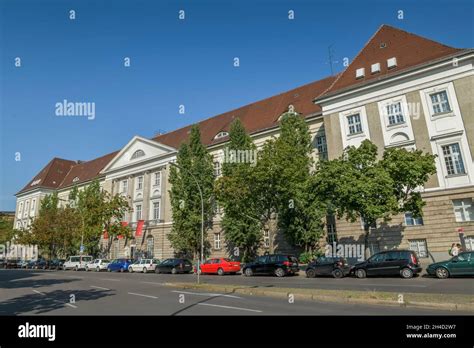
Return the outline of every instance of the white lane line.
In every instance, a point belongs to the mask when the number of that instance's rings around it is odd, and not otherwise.
[[[45,296],[46,294],[36,290],[31,290],[34,292],[41,295]]]
[[[208,296],[223,297],[234,298],[238,299],[242,299],[242,297],[231,295],[215,293],[200,293],[190,292],[174,290],[170,292],[176,293],[203,296]]]
[[[101,278],[101,280],[114,281],[120,281],[120,279],[115,279]]]
[[[205,303],[196,303],[199,305],[215,307],[223,308],[228,309],[232,309],[244,311],[256,312],[260,313],[262,312],[261,310],[257,310],[245,308],[236,307],[220,305]]]
[[[165,285],[164,283],[152,282],[142,281],[139,283],[150,284],[163,286]]]
[[[50,298],[51,297],[46,297],[46,299],[48,299],[52,301],[60,304],[64,304],[70,307],[74,308],[78,308],[78,307],[68,302],[64,303],[56,299]],[[31,290],[34,292],[41,295],[46,296],[46,294],[38,291],[36,290]]]
[[[159,297],[148,295],[136,293],[128,292],[129,295],[140,296],[150,298],[156,299]]]
[[[78,307],[70,303],[66,303],[66,305],[73,308],[77,308]]]
[[[98,286],[94,286],[92,285],[89,287],[103,290],[111,291],[109,290],[111,289],[107,288]]]

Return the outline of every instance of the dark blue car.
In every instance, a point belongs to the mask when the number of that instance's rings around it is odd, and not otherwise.
[[[108,272],[117,271],[123,272],[128,271],[128,267],[133,263],[133,261],[129,259],[125,259],[119,258],[120,259],[115,259],[111,261],[107,267],[107,270]]]

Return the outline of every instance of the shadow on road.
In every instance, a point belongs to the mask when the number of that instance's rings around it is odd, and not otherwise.
[[[0,289],[32,288],[37,288],[73,282],[79,280],[71,278],[67,279],[49,278],[43,279],[45,278],[40,279],[36,278],[44,274],[43,272],[25,271],[2,271],[0,274]]]

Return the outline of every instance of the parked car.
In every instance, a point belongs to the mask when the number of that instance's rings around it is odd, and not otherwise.
[[[45,270],[49,268],[50,262],[48,260],[42,259],[40,259],[36,261],[33,268],[36,269],[41,269]]]
[[[28,261],[25,267],[27,269],[33,269],[35,266],[37,262],[37,260],[32,260]]]
[[[102,270],[107,270],[107,267],[110,262],[110,260],[106,259],[96,259],[85,265],[85,270],[88,271],[95,271],[99,272]]]
[[[19,268],[27,268],[27,265],[32,261],[30,260],[22,260],[19,264]]]
[[[160,273],[170,273],[174,274],[181,273],[193,273],[193,267],[191,261],[187,259],[179,258],[169,258],[171,259],[166,259],[159,264],[155,268],[155,273],[159,274]]]
[[[461,275],[474,275],[474,251],[468,252],[463,252],[453,257],[449,260],[439,262],[431,264],[427,268],[427,273],[431,275],[436,275],[438,278],[443,279],[454,276]]]
[[[392,250],[390,251],[384,251],[375,254],[365,261],[355,264],[351,271],[351,272],[355,274],[357,278],[364,278],[367,276],[393,276],[397,275],[403,278],[411,278],[422,271],[422,267],[420,266],[418,258],[414,251],[406,250]]]
[[[225,273],[235,274],[240,271],[241,267],[240,262],[231,260],[227,258],[214,258],[206,260],[201,266],[200,264],[201,273],[224,275]]]
[[[64,259],[52,259],[49,265],[49,269],[53,269],[58,270],[63,268],[63,265],[65,261]]]
[[[113,260],[108,264],[107,269],[108,272],[117,271],[123,272],[128,271],[129,266],[133,263],[133,260],[123,258],[119,258]]]
[[[261,274],[271,275],[275,275],[281,277],[288,275],[293,275],[299,272],[299,267],[297,258],[291,255],[282,255],[274,254],[272,255],[266,255],[258,257],[255,262],[248,263],[244,265],[242,269],[242,273],[246,276],[251,276]]]
[[[128,269],[129,272],[141,272],[146,273],[149,271],[155,271],[156,266],[159,264],[159,260],[155,259],[140,259],[131,264]]]
[[[85,265],[93,260],[92,256],[70,256],[63,264],[62,268],[65,270],[72,269],[76,271],[83,269],[85,269]]]
[[[19,259],[7,259],[4,264],[4,268],[7,269],[14,269],[19,268],[19,267],[21,260]]]
[[[350,274],[351,268],[348,264],[346,259],[341,257],[327,257],[323,256],[318,258],[314,262],[309,263],[305,271],[308,278],[313,278],[317,276],[329,276],[331,275],[335,278],[341,278]]]

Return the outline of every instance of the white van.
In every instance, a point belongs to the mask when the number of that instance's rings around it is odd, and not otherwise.
[[[64,262],[63,266],[63,270],[65,270],[72,269],[76,271],[81,269],[85,269],[85,265],[93,260],[92,256],[88,256],[82,255],[84,256],[71,256]]]

